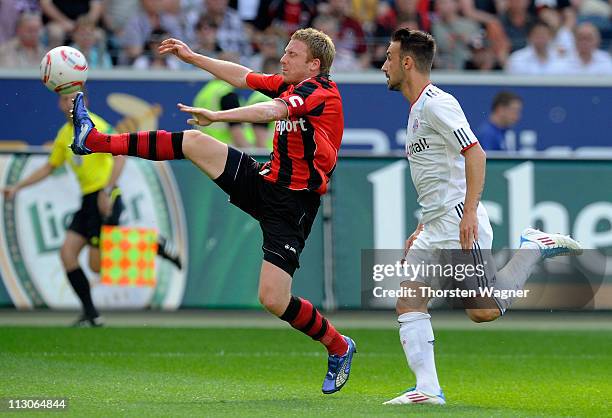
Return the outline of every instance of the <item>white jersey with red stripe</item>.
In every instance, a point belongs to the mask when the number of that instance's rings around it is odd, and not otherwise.
[[[478,142],[457,100],[450,94],[445,92],[432,84],[428,84],[410,108],[407,130],[406,153],[410,166],[411,176],[415,186],[421,211],[420,223],[426,223],[449,212],[449,210],[465,200],[466,186],[465,165],[462,153]]]

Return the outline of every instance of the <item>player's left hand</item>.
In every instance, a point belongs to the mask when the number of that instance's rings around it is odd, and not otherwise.
[[[459,226],[460,230],[460,240],[461,246],[463,250],[467,251],[473,248],[473,243],[478,240],[478,219],[476,211],[465,211]]]
[[[215,122],[215,118],[216,112],[207,109],[188,106],[181,103],[177,104],[179,110],[191,114],[192,118],[187,120],[187,123],[190,125],[207,126],[214,122]]]

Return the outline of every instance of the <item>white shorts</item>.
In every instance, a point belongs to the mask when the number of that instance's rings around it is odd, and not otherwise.
[[[413,243],[412,249],[430,250],[441,249],[461,249],[459,233],[459,226],[463,213],[463,203],[460,203],[447,213],[425,224],[424,228]],[[477,246],[481,249],[492,249],[493,234],[488,215],[484,206],[480,203],[477,208],[478,226],[478,237]]]
[[[427,273],[414,274],[412,281],[423,283],[436,288],[446,288],[454,286],[471,289],[479,287],[491,286],[495,280],[496,266],[490,250],[492,246],[493,236],[492,230],[486,209],[480,203],[477,210],[478,224],[478,240],[474,242],[472,248],[469,252],[461,251],[459,224],[463,215],[463,202],[459,204],[443,215],[425,224],[423,229],[417,237],[407,255],[406,260],[408,264],[416,265],[443,266],[439,269],[444,269],[445,274],[440,275],[438,270],[432,267]],[[476,268],[480,266],[477,274],[470,276],[465,275],[465,269],[461,274],[459,268],[464,269],[470,264]],[[451,268],[454,273],[447,275]]]

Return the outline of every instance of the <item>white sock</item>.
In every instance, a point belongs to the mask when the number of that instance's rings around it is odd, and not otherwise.
[[[536,243],[525,242],[504,267],[496,273],[496,278],[495,287],[499,289],[508,290],[519,290],[523,289],[526,281],[531,274],[535,266],[541,258],[540,250]],[[504,312],[508,309],[514,300],[514,298],[496,300]]]
[[[441,391],[436,371],[434,355],[434,336],[429,314],[418,312],[403,313],[397,318],[400,325],[400,340],[410,368],[414,373],[416,377],[416,388],[420,391],[432,396],[439,395]]]

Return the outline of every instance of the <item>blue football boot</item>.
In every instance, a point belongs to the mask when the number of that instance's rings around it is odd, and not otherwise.
[[[74,135],[73,142],[70,147],[75,155],[85,155],[90,154],[93,152],[85,146],[85,142],[90,132],[95,126],[89,115],[84,102],[84,96],[82,92],[79,92],[73,100],[73,106],[71,113],[74,130]]]
[[[323,382],[322,391],[325,394],[330,394],[339,391],[345,384],[348,380],[353,356],[353,354],[357,352],[355,342],[349,337],[343,336],[348,345],[348,350],[343,356],[333,355],[329,355],[328,360],[328,371]]]

